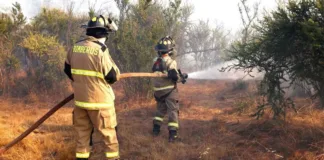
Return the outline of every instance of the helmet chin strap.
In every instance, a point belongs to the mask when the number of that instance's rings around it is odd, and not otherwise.
[[[170,51],[164,54],[163,55],[161,51],[158,51],[158,55],[161,56],[168,54],[170,57],[173,53],[173,51]]]
[[[109,34],[107,34],[107,36],[105,38],[105,44],[107,42],[109,38]]]

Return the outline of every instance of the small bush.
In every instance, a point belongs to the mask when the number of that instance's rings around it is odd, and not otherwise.
[[[241,100],[234,103],[234,110],[235,112],[233,113],[238,113],[238,115],[245,114],[252,114],[250,113],[254,112],[253,106],[254,108],[255,104],[255,103],[253,99],[252,98],[248,98],[248,99]]]
[[[36,87],[42,89],[50,89],[54,86],[52,85],[62,81],[66,76],[62,73],[64,60],[66,52],[62,44],[59,43],[56,37],[52,36],[45,36],[41,34],[36,33],[36,34],[31,33],[27,38],[25,38],[21,45],[29,51],[26,53],[27,57],[31,63],[28,66],[27,73],[29,74],[28,78],[30,78],[34,80],[36,86],[29,86],[32,87]]]
[[[232,91],[241,91],[246,90],[249,86],[248,82],[241,80],[236,80],[236,81],[232,83]]]

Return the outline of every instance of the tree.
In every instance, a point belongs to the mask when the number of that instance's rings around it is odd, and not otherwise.
[[[10,89],[13,84],[13,80],[12,75],[20,66],[20,62],[16,56],[14,54],[15,46],[20,43],[21,39],[23,39],[24,33],[22,29],[26,22],[26,19],[22,12],[22,10],[20,4],[16,2],[17,3],[14,3],[11,9],[11,12],[7,14],[1,14],[0,21],[0,34],[2,35],[0,38],[0,76],[1,74],[0,83],[0,94],[6,93],[10,91]]]
[[[179,0],[174,1],[172,0],[167,7],[157,1],[139,0],[137,4],[132,4],[127,0],[115,0],[116,3],[120,11],[118,23],[119,30],[117,32],[115,36],[110,38],[110,51],[113,57],[116,61],[122,72],[151,72],[152,62],[154,58],[157,54],[154,48],[159,39],[169,34],[176,34],[171,36],[177,41],[182,39],[177,36],[182,34],[177,34],[181,27],[183,27],[183,20],[182,16],[185,15],[179,12],[183,12],[182,7],[180,7],[181,1]],[[141,93],[148,93],[147,96],[151,96],[151,86],[150,79],[133,79],[131,80],[126,80],[123,84],[127,96],[132,96]],[[189,11],[186,16],[188,16],[185,20],[188,20]],[[173,24],[171,28],[168,24]]]
[[[228,42],[227,35],[228,35],[224,30],[224,29],[221,25],[217,24],[215,28],[211,27],[209,23],[209,21],[204,21],[200,20],[197,24],[194,24],[190,26],[188,35],[188,39],[187,41],[189,45],[187,50],[187,54],[190,54],[193,58],[195,62],[193,66],[195,66],[196,70],[202,70],[215,65],[219,63],[221,60],[221,58],[225,53],[227,46]]]
[[[169,2],[169,6],[163,10],[163,14],[166,20],[166,25],[167,33],[170,35],[174,35],[178,32],[176,32],[177,25],[180,25],[179,20],[181,17],[182,11],[181,13],[182,8],[180,7],[182,0],[170,0]]]
[[[324,59],[324,48],[322,44],[324,36],[324,2],[320,0],[313,0],[309,1],[289,1],[288,5],[281,7],[267,15],[254,27],[254,32],[249,39],[245,39],[235,42],[232,46],[229,60],[235,60],[239,62],[228,68],[242,69],[249,74],[254,68],[264,73],[264,77],[262,81],[262,87],[265,92],[261,92],[265,96],[264,103],[259,106],[258,111],[256,115],[262,115],[266,108],[270,107],[274,113],[274,117],[281,115],[285,115],[285,111],[287,107],[294,107],[290,98],[285,97],[284,86],[280,85],[284,82],[289,82],[292,84],[298,81],[312,85],[317,92],[322,106],[324,107],[324,86],[323,82],[324,74],[324,68],[323,63]]]
[[[247,5],[247,0],[240,0],[241,3],[238,4],[239,12],[240,12],[241,20],[243,24],[243,28],[241,32],[242,32],[242,40],[241,38],[242,43],[246,43],[249,39],[254,33],[255,29],[254,31],[253,27],[252,27],[254,23],[257,18],[259,9],[259,3],[255,3],[252,11],[251,9],[252,8]]]
[[[80,35],[82,35],[84,31],[81,27],[81,25],[89,19],[87,16],[83,15],[79,16],[73,15],[73,10],[74,6],[72,2],[68,7],[66,12],[60,9],[52,8],[54,9],[42,8],[42,9],[40,13],[33,18],[31,27],[30,28],[33,32],[37,32],[51,36],[57,36],[58,40],[63,43],[66,44],[67,49],[80,38]]]
[[[161,37],[165,35],[165,22],[162,16],[162,8],[159,4],[155,3],[147,7],[148,4],[144,1],[139,1],[138,4],[132,5],[124,1],[118,1],[118,5],[120,8],[121,14],[119,22],[119,29],[112,41],[110,49],[113,54],[112,55],[122,72],[150,72],[151,70],[152,61],[156,54],[154,50],[154,45]],[[135,95],[138,93],[150,93],[151,88],[149,79],[134,79],[125,81],[123,85],[126,95],[130,97]]]
[[[193,25],[191,21],[190,20],[190,16],[192,15],[194,7],[192,5],[188,4],[184,4],[179,8],[182,3],[176,1],[174,2],[170,1],[169,6],[171,7],[166,8],[164,11],[165,18],[168,24],[171,24],[168,30],[167,30],[169,35],[172,35],[172,38],[175,40],[176,44],[176,49],[173,55],[173,57],[177,59],[179,67],[180,66],[181,68],[184,64],[188,64],[185,59],[182,55],[188,50],[188,35],[190,32],[189,30],[191,25]],[[175,15],[174,19],[171,15]]]

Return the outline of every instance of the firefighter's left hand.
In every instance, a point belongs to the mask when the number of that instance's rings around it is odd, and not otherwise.
[[[182,73],[181,75],[181,79],[182,79],[181,81],[184,85],[186,82],[187,77],[188,79],[188,74],[186,73]]]
[[[174,69],[170,70],[168,72],[168,78],[175,82],[179,81],[178,80],[178,74],[176,70]]]
[[[118,79],[117,78],[117,74],[115,70],[114,69],[113,67],[108,74],[108,75],[105,76],[105,80],[110,84],[111,84],[115,83]]]

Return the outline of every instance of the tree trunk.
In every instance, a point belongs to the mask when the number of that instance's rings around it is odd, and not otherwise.
[[[320,100],[320,104],[321,108],[323,108],[324,110],[324,83],[320,83],[319,86],[318,95]]]

